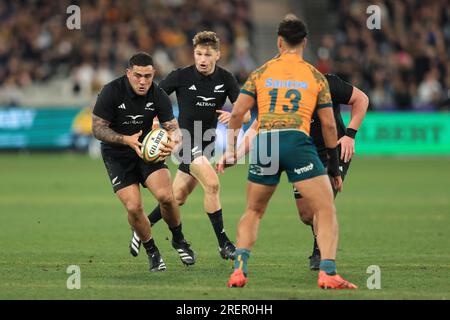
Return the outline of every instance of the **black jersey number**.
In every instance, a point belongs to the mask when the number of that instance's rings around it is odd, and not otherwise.
[[[299,102],[301,99],[301,93],[297,90],[293,89],[286,91],[285,97],[286,99],[290,99],[291,105],[291,107],[287,105],[283,105],[283,111],[286,112],[292,112],[290,113],[296,112],[299,108]],[[275,88],[269,92],[269,94],[271,98],[269,111],[274,113],[276,104],[278,93],[278,88]]]

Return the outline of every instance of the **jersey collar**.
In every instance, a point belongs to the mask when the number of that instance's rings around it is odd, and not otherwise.
[[[281,58],[289,60],[298,60],[303,61],[304,59],[298,53],[294,52],[286,52],[280,55],[278,55],[274,58]]]

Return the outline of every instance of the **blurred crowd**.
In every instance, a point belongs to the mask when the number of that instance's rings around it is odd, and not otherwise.
[[[75,95],[93,95],[107,82],[123,73],[129,57],[137,51],[147,51],[153,55],[158,72],[156,81],[175,68],[193,63],[191,40],[197,31],[212,30],[218,33],[221,40],[221,65],[234,73],[241,84],[256,66],[252,56],[252,23],[250,15],[250,0],[101,0],[59,1],[25,0],[12,1],[0,0],[0,105],[20,104],[20,95],[23,89],[34,84],[43,84],[58,80],[69,82],[71,92]],[[334,72],[369,94],[371,110],[450,110],[450,0],[343,0],[337,1],[329,0],[329,10],[337,15],[337,27],[335,31],[322,37],[317,53],[318,59],[316,65],[323,73]],[[81,30],[69,30],[66,26],[66,21],[71,14],[65,11],[73,3],[81,8]],[[366,23],[370,13],[365,12],[369,5],[377,5],[381,14],[380,29],[369,30]]]
[[[25,0],[12,1],[0,0],[0,104],[14,104],[15,93],[28,86],[56,79],[71,80],[73,93],[87,94],[97,92],[102,85],[117,76],[123,74],[128,58],[137,51],[146,51],[152,54],[156,63],[159,77],[164,76],[174,68],[192,64],[192,39],[196,32],[203,30],[213,30],[220,36],[222,57],[220,64],[233,72],[240,81],[244,81],[248,74],[255,66],[250,54],[250,43],[251,25],[248,0],[129,0],[101,0],[59,1]],[[71,14],[65,11],[73,3],[81,8],[81,30],[69,30],[66,26],[66,21]]]
[[[345,0],[337,1],[329,0],[330,10],[338,13],[338,27],[335,33],[323,37],[317,53],[319,58],[317,65],[322,72],[334,72],[366,92],[370,98],[370,109],[375,110],[450,110],[450,1],[446,0],[381,0],[359,1]],[[369,30],[366,23],[370,14],[365,11],[371,5],[378,5],[381,13],[381,29]]]

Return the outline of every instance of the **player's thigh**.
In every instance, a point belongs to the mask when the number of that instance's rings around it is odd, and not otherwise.
[[[316,177],[325,175],[325,168],[320,160],[315,147],[312,142],[311,138],[302,133],[292,132],[283,132],[283,138],[284,142],[280,147],[280,161],[282,166],[286,172],[288,179],[291,183],[308,180]],[[297,191],[302,195],[301,189]]]
[[[173,194],[172,185],[170,177],[170,171],[166,168],[162,168],[156,171],[155,171],[149,175],[145,181],[145,184],[148,189],[154,196],[159,202],[171,202],[173,199]]]
[[[315,177],[295,182],[294,183],[295,188],[300,192],[302,196],[302,200],[305,200],[308,208],[314,212],[316,212],[321,209],[333,207],[333,192],[331,184],[327,175],[321,175]]]
[[[219,185],[219,179],[217,174],[207,158],[205,156],[201,156],[194,159],[190,166],[190,171],[191,175],[197,179],[200,183],[204,189],[215,189],[213,191],[218,191]]]
[[[276,189],[277,185],[266,185],[252,182],[248,180],[247,187],[247,211],[252,211],[250,212],[256,213],[262,217],[266,209],[270,199]]]
[[[138,184],[133,184],[126,187],[119,189],[116,193],[116,195],[122,203],[129,213],[130,212],[136,213],[142,210],[142,200],[140,191],[139,186]]]
[[[173,192],[177,201],[182,204],[186,201],[187,196],[193,191],[196,186],[198,182],[196,178],[195,178],[191,175],[180,170],[178,170],[175,176],[175,178],[173,184]]]
[[[325,173],[325,169],[319,157],[316,149],[311,138],[302,132],[294,132],[280,132],[283,143],[280,147],[280,154],[281,164],[285,170],[289,180],[297,190],[296,198],[301,199],[298,204],[303,210],[315,211],[320,207],[325,205],[329,206],[333,199],[333,195],[330,183],[328,177]]]
[[[248,173],[247,180],[253,183],[270,186],[278,185],[283,170],[280,167],[280,160],[278,152],[279,146],[278,133],[262,132],[255,137],[254,145],[250,152],[250,163],[248,169]],[[275,141],[275,144],[272,142]]]

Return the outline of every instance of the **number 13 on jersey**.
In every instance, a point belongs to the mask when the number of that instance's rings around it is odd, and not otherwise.
[[[289,112],[293,113],[296,112],[299,108],[299,102],[301,99],[301,92],[295,89],[292,89],[287,91],[284,97],[289,100],[290,100],[291,106],[285,105],[283,105],[283,112]],[[275,112],[275,109],[278,96],[278,88],[274,88],[273,90],[269,91],[269,94],[271,98],[269,112]]]

